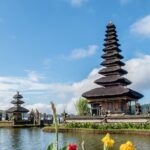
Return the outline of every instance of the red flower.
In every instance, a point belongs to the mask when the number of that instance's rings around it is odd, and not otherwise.
[[[75,144],[70,144],[69,143],[68,148],[67,150],[77,150],[77,145]]]

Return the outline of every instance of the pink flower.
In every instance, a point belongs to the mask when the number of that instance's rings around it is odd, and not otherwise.
[[[77,150],[77,145],[75,144],[70,144],[69,143],[68,148],[67,150]]]

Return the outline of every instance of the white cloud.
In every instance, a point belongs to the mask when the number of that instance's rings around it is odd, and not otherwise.
[[[150,15],[149,15],[145,16],[145,17],[138,20],[132,25],[131,26],[130,28],[131,32],[145,37],[150,37]]]
[[[35,110],[37,109],[41,111],[39,112],[47,112],[51,113],[50,109],[50,105],[42,103],[35,103],[37,104],[30,105],[26,105],[26,108],[30,110],[31,112],[32,109]]]
[[[128,73],[127,78],[131,80],[133,82],[131,86],[132,88],[142,91],[147,90],[149,89],[150,91],[150,77],[149,79],[150,71],[150,55],[141,55],[136,58],[134,58],[126,62],[126,70],[128,70],[129,74]]]
[[[49,102],[53,100],[56,104],[58,111],[58,113],[61,113],[64,109],[65,108],[67,112],[73,113],[75,112],[74,103],[75,100],[79,98],[83,92],[92,88],[96,86],[94,85],[93,80],[96,75],[97,77],[97,69],[94,69],[87,78],[79,82],[71,84],[53,83],[49,84],[41,83],[43,82],[36,78],[31,78],[31,72],[27,73],[27,77],[0,77],[0,110],[2,109],[6,109],[11,106],[10,102],[13,96],[17,90],[20,90],[24,97],[26,102],[25,106],[31,110],[31,108],[35,108],[39,109],[40,112],[50,112],[50,107]],[[36,75],[34,72],[34,76],[39,76],[37,75]]]
[[[80,6],[82,4],[82,0],[71,0],[71,4],[76,6]]]
[[[28,78],[29,80],[37,82],[38,81],[41,79],[44,79],[44,76],[40,74],[38,74],[34,71],[30,70],[25,70],[28,74]]]
[[[97,45],[91,45],[87,47],[87,49],[82,48],[74,49],[69,56],[69,59],[79,59],[89,57],[94,55],[95,54],[98,47]]]
[[[58,114],[59,113],[63,112],[64,108],[68,113],[75,113],[75,109],[74,104],[77,99],[79,99],[83,92],[87,91],[94,88],[98,86],[92,82],[97,79],[101,77],[98,73],[99,68],[94,68],[89,74],[86,78],[78,82],[75,82],[71,84],[53,83],[46,84],[41,81],[41,78],[31,78],[30,73],[29,71],[26,77],[0,77],[0,110],[2,109],[6,109],[11,106],[10,101],[12,100],[12,96],[14,95],[17,90],[20,90],[24,97],[25,101],[25,106],[30,109],[34,108],[35,110],[36,108],[41,112],[45,112],[50,113],[50,101],[52,101],[56,104],[57,110]],[[138,57],[134,58],[131,59],[126,62],[126,66],[125,69],[127,69],[129,73],[128,72],[127,78],[133,82],[130,87],[134,89],[134,90],[141,91],[141,93],[145,93],[145,91],[150,90],[150,80],[149,76],[150,72],[150,55],[139,55]],[[36,75],[34,72],[34,76],[38,76],[40,75]]]
[[[88,1],[89,0],[66,0],[73,6],[77,6],[78,7],[84,5],[82,4]]]
[[[122,5],[124,5],[128,4],[131,0],[119,0]]]

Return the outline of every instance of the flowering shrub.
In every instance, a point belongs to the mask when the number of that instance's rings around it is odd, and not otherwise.
[[[48,146],[47,150],[78,150],[78,148],[76,144],[68,144],[68,146],[65,146],[59,149],[58,146],[58,123],[57,119],[56,110],[54,103],[51,102],[51,106],[53,113],[54,122],[55,126],[56,138],[56,143],[52,143]],[[109,133],[107,133],[106,136],[101,139],[101,140],[103,143],[103,147],[104,149],[102,150],[109,150],[109,148],[112,148],[115,142],[112,138],[111,138]],[[121,145],[120,148],[120,150],[136,150],[132,142],[131,141],[127,141],[126,143]],[[81,147],[82,145],[82,150],[86,150],[86,148],[83,140]],[[92,126],[94,125],[90,124],[86,124],[87,126],[92,125]],[[74,128],[77,124],[77,123],[76,122],[75,126],[73,126]],[[80,122],[79,124],[77,125],[80,125]],[[74,125],[73,123],[72,125]],[[94,126],[95,127],[95,124]]]

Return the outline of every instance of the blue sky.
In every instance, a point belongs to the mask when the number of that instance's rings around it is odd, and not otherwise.
[[[62,111],[65,102],[71,102],[68,111],[72,109],[74,101],[79,97],[82,92],[88,89],[84,86],[93,87],[91,79],[95,79],[95,69],[98,69],[101,59],[105,29],[106,24],[111,20],[116,24],[121,45],[122,53],[125,57],[124,61],[128,63],[127,68],[131,70],[128,76],[133,82],[133,87],[145,94],[145,99],[143,99],[143,103],[150,103],[150,97],[149,92],[150,86],[150,82],[145,73],[141,74],[138,78],[137,73],[142,67],[142,72],[149,73],[146,67],[150,62],[149,42],[150,38],[150,12],[149,8],[150,4],[149,0],[142,1],[140,0],[43,0],[0,0],[0,82],[1,87],[0,90],[0,103],[3,107],[1,109],[5,108],[7,104],[16,90],[20,90],[24,96],[28,105],[34,105],[39,108],[43,104],[42,108],[49,103],[50,99],[54,100],[58,105],[58,106]],[[139,64],[133,71],[130,67]],[[70,91],[66,89],[63,88],[70,88]],[[145,79],[149,81],[145,83]]]

